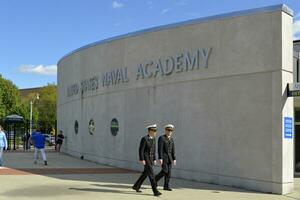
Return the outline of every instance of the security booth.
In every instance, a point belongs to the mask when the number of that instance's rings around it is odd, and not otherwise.
[[[4,128],[7,136],[8,146],[8,150],[12,150],[11,149],[15,150],[19,148],[19,146],[20,144],[21,146],[24,133],[24,120],[22,116],[16,115],[13,114],[13,115],[6,116],[4,119]]]

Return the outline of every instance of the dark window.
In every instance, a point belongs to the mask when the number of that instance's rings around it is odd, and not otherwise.
[[[118,120],[115,118],[113,120],[112,118],[111,125],[111,133],[114,137],[115,136],[118,134],[119,128]]]
[[[93,135],[95,130],[95,123],[93,119],[90,119],[89,124],[89,131],[90,135]]]
[[[74,124],[74,128],[75,134],[78,134],[78,125],[79,127],[77,119]]]
[[[298,109],[296,109],[295,112],[295,122],[300,122],[300,110]]]

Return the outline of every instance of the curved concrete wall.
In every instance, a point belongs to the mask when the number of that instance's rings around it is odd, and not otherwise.
[[[293,101],[284,97],[286,84],[293,80],[292,47],[292,13],[287,7],[280,5],[254,10],[239,12],[155,28],[106,40],[83,47],[69,54],[60,60],[58,66],[58,128],[64,131],[67,137],[63,146],[63,151],[76,156],[83,155],[85,159],[120,167],[141,170],[141,166],[137,163],[139,142],[141,137],[146,134],[145,125],[156,122],[159,127],[158,136],[163,134],[163,126],[167,123],[173,123],[176,127],[174,136],[176,145],[178,165],[174,167],[173,176],[194,180],[240,187],[281,194],[290,192],[293,188],[293,139],[283,138],[283,117],[293,117]],[[116,136],[111,135],[111,121],[115,117],[119,123],[119,129]],[[74,124],[78,120],[78,134],[75,133]],[[88,125],[92,118],[95,124]]]

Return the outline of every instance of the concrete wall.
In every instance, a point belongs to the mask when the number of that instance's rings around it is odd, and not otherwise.
[[[58,66],[58,128],[64,131],[67,136],[62,150],[76,156],[84,155],[85,159],[120,167],[142,170],[138,162],[138,146],[141,137],[146,134],[145,126],[151,123],[157,123],[159,127],[158,135],[163,134],[163,126],[167,123],[173,123],[176,127],[174,136],[176,145],[178,165],[174,167],[173,176],[193,180],[245,188],[260,191],[284,194],[293,191],[293,139],[284,139],[284,117],[293,117],[293,101],[286,98],[286,84],[293,82],[292,37],[292,12],[286,6],[280,5],[254,10],[238,12],[161,27],[126,35],[92,44],[74,51],[60,60]],[[199,68],[191,69],[164,75],[159,64],[157,76],[144,79],[137,75],[142,66],[150,73],[155,71],[154,66],[145,67],[145,63],[161,63],[162,69],[167,70],[166,59],[178,60],[177,65],[182,68],[182,55],[194,55],[199,49]],[[106,81],[103,86],[102,81],[106,73],[117,72],[119,68],[124,75],[127,69],[128,80],[119,79],[118,84],[110,84]],[[111,135],[110,124],[113,117],[119,120],[119,131],[117,136]],[[81,82],[94,78],[88,89],[82,91]],[[89,119],[95,120],[95,131],[92,136],[89,132]],[[79,122],[79,132],[75,135],[74,126],[75,119]],[[209,55],[206,65],[202,51]],[[78,91],[69,88],[78,85]]]

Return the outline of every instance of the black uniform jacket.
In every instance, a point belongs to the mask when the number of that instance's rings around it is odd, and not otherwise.
[[[152,165],[154,164],[154,160],[156,160],[155,152],[156,150],[156,143],[155,138],[150,139],[149,135],[145,136],[141,139],[139,150],[139,158],[140,160],[144,160],[146,161],[146,165]]]
[[[159,137],[158,144],[158,158],[163,160],[164,163],[170,163],[174,160],[176,160],[175,151],[175,146],[173,138],[167,139],[169,138],[165,135],[163,135]]]

